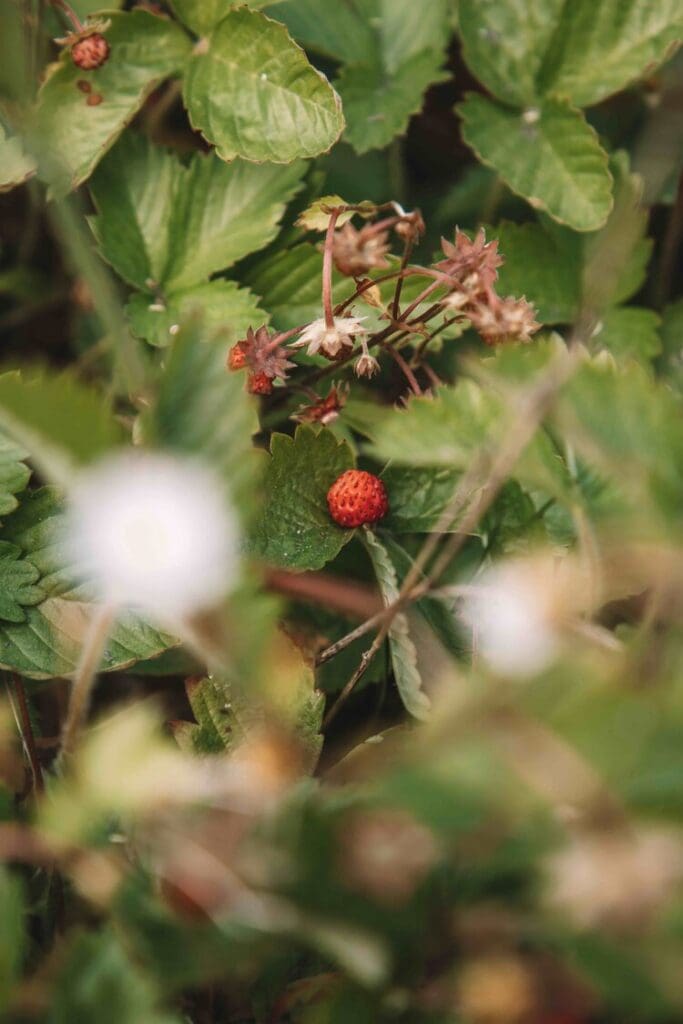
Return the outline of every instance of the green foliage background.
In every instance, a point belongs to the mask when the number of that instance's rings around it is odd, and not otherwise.
[[[281,0],[271,3],[192,0],[155,5],[74,3],[76,17],[101,16],[112,54],[100,68],[84,73],[52,39],[67,32],[62,4],[8,0],[0,9],[0,657],[6,699],[0,709],[0,1017],[7,1022],[397,1024],[672,1024],[683,1016],[683,622],[683,283],[683,80],[681,0]],[[64,502],[75,475],[104,454],[135,444],[207,459],[229,487],[243,530],[240,579],[217,623],[199,623],[192,644],[133,614],[120,616],[106,643],[90,729],[70,764],[56,756],[66,698],[96,604],[69,564],[62,537]],[[401,338],[401,350],[418,377],[418,397],[385,347],[372,382],[300,352],[290,381],[260,402],[225,365],[228,349],[253,326],[287,331],[321,317],[322,240],[330,211],[320,199],[341,205],[397,203],[423,212],[428,228],[410,261],[427,266],[456,226],[500,243],[499,294],[527,297],[543,329],[527,344],[486,348],[466,322],[451,324],[441,308],[422,360],[421,334]],[[581,611],[561,655],[543,672],[515,682],[491,672],[459,612],[462,595],[499,559],[539,553],[581,571]],[[340,529],[327,514],[327,488],[352,466],[383,477],[391,512],[375,531]],[[353,307],[374,338],[385,326],[395,284],[383,281]],[[326,424],[292,421],[335,381],[351,387],[337,418]],[[416,587],[383,631],[378,612],[403,597],[407,579]],[[335,303],[354,297],[354,281],[334,271]],[[400,302],[416,302],[425,282],[406,278]],[[218,670],[207,653],[218,636],[226,657]]]

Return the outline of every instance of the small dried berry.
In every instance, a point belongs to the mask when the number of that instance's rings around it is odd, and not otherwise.
[[[263,372],[258,373],[253,373],[249,374],[247,385],[248,390],[251,394],[264,395],[270,395],[273,390],[273,379]]]
[[[110,47],[103,35],[96,31],[77,40],[71,47],[72,60],[77,67],[83,70],[93,70],[103,65],[109,57]]]
[[[383,483],[378,477],[368,472],[359,470],[348,470],[337,479],[328,491],[327,498],[328,509],[333,520],[342,526],[352,528],[376,522],[384,517],[389,509],[387,493]]]

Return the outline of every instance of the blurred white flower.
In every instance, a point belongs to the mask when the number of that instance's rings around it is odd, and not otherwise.
[[[129,452],[108,457],[80,475],[71,494],[65,524],[65,540],[78,575],[94,586],[101,601],[144,611],[165,622],[176,622],[200,610],[213,606],[229,591],[234,581],[237,561],[237,526],[235,516],[227,501],[222,484],[209,468],[186,458],[151,452]]]
[[[490,569],[472,589],[461,611],[462,618],[472,628],[477,651],[495,672],[508,677],[521,677],[538,673],[548,666],[559,654],[561,635],[556,619],[556,595],[551,578],[544,578],[544,573],[532,562],[513,560]]]
[[[331,359],[336,358],[344,347],[352,349],[354,345],[354,339],[367,333],[362,324],[362,318],[352,317],[335,317],[333,327],[328,327],[323,317],[311,323],[302,333],[292,347],[299,347],[308,346],[307,351],[309,355],[321,354]]]
[[[552,857],[547,866],[547,900],[555,908],[567,914],[581,927],[640,928],[665,904],[683,878],[683,835],[661,828],[637,828],[629,831],[601,831],[573,837],[567,846]]]

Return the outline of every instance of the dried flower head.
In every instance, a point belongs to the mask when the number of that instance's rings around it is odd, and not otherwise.
[[[341,229],[335,232],[332,250],[334,264],[341,273],[355,277],[367,273],[371,268],[386,269],[389,265],[385,257],[390,248],[388,241],[388,233],[385,229],[377,231],[373,225],[367,225],[358,230],[348,221]]]
[[[382,809],[377,811],[358,812],[346,819],[340,837],[340,869],[347,884],[367,894],[379,902],[393,904],[407,901],[438,859],[438,849],[432,833],[403,810]]]
[[[396,225],[395,228],[396,233],[405,240],[409,240],[415,243],[422,237],[426,230],[426,225],[419,209],[405,215]]]
[[[284,346],[278,343],[278,335],[270,333],[265,325],[260,327],[255,331],[250,327],[247,332],[246,338],[239,341],[231,348],[228,357],[228,365],[231,370],[241,369],[246,366],[251,372],[252,376],[259,377],[263,374],[272,381],[276,377],[286,379],[288,370],[295,365],[287,359],[287,351]]]
[[[354,369],[355,374],[359,377],[365,376],[370,377],[374,376],[379,371],[380,367],[379,363],[375,357],[370,354],[368,348],[366,338],[361,338],[362,353],[355,362]]]
[[[367,332],[362,325],[363,318],[351,316],[349,317],[335,317],[333,327],[328,327],[324,318],[319,319],[311,323],[302,333],[292,347],[299,347],[308,346],[307,351],[309,355],[321,354],[332,361],[342,354],[344,349],[353,349],[356,338],[364,337]]]
[[[326,426],[337,418],[348,397],[349,387],[348,383],[332,384],[326,397],[308,405],[301,406],[292,418],[298,422],[318,422]]]
[[[529,342],[533,334],[540,329],[541,324],[535,320],[535,309],[523,298],[517,299],[510,297],[502,299],[495,297],[489,304],[479,303],[467,310],[467,314],[473,326],[487,345],[494,345],[506,342]]]
[[[479,229],[473,241],[463,232],[456,228],[454,243],[442,239],[442,248],[446,259],[435,264],[436,269],[453,278],[457,288],[473,298],[478,295],[486,295],[490,292],[497,277],[497,268],[504,262],[498,251],[498,241],[486,242],[484,229]]]
[[[73,488],[65,524],[65,543],[78,574],[93,586],[99,599],[117,605],[143,610],[162,622],[175,621],[215,605],[231,587],[236,573],[237,524],[220,482],[209,467],[187,459],[157,453],[132,451],[109,457],[83,472]]]

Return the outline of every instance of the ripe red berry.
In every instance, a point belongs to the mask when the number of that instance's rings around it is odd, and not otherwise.
[[[71,48],[72,60],[77,67],[83,70],[93,70],[103,65],[109,57],[110,48],[105,38],[99,32],[94,32],[77,40]]]
[[[235,371],[242,369],[245,366],[248,346],[245,340],[237,343],[229,350],[228,357],[228,366],[230,370]]]
[[[253,394],[264,395],[270,395],[273,390],[273,379],[263,372],[249,374],[247,385],[248,391]]]
[[[352,528],[368,523],[373,523],[383,518],[389,510],[388,497],[383,483],[378,477],[368,472],[359,470],[348,470],[335,481],[329,490],[327,496],[328,509],[333,520],[342,526]]]

